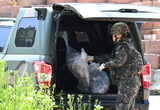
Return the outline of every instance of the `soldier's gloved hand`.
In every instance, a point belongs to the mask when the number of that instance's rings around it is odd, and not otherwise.
[[[87,61],[91,61],[95,58],[92,56],[87,56],[86,59]]]
[[[107,68],[103,65],[105,64],[103,62],[100,67],[99,66],[98,70],[102,71],[102,69]]]

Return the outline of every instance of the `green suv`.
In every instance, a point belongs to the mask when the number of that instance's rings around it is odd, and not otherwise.
[[[143,58],[144,69],[141,75],[142,85],[137,96],[135,106],[136,110],[148,110],[149,106],[150,80],[149,80],[151,73],[151,66],[146,59],[144,55],[143,47],[141,42],[141,38],[137,24],[137,21],[153,22],[156,21],[156,22],[160,21],[160,8],[146,6],[142,6],[125,4],[109,4],[105,3],[101,4],[91,3],[61,3],[59,4],[54,4],[50,8],[49,6],[37,7],[28,7],[20,8],[17,18],[12,31],[3,47],[4,48],[0,55],[2,59],[6,60],[8,68],[12,70],[18,70],[20,76],[25,76],[25,73],[36,74],[35,83],[41,85],[45,85],[46,88],[50,88],[54,85],[56,85],[55,94],[59,93],[59,91],[63,90],[65,94],[64,97],[64,104],[67,104],[67,94],[76,94],[74,95],[82,94],[84,102],[88,100],[89,95],[91,95],[91,102],[97,99],[100,101],[102,106],[107,110],[116,108],[115,107],[117,88],[111,84],[108,93],[104,94],[94,94],[82,93],[77,90],[77,86],[78,82],[76,78],[71,74],[66,65],[66,57],[67,45],[69,45],[75,49],[80,52],[82,47],[84,48],[88,55],[101,55],[109,53],[113,50],[114,44],[112,40],[111,36],[108,31],[110,26],[111,26],[116,22],[121,21],[125,22],[129,26],[130,32],[129,37],[131,37],[136,48],[141,54]],[[13,81],[10,81],[10,84],[13,84]],[[56,98],[56,102],[60,99]]]

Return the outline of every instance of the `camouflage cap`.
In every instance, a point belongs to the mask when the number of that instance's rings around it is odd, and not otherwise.
[[[118,22],[116,23],[111,27],[110,34],[114,35],[115,34],[123,34],[129,32],[129,28],[128,25],[123,22]]]

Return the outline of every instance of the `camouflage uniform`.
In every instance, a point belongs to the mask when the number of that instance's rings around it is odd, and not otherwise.
[[[94,56],[94,61],[104,63],[106,68],[110,68],[107,70],[109,70],[111,83],[117,85],[118,90],[116,104],[116,110],[132,110],[134,107],[135,102],[135,98],[139,90],[140,85],[141,87],[140,73],[142,72],[143,66],[142,58],[139,52],[136,50],[131,42],[131,39],[126,37],[124,34],[123,32],[123,37],[115,44],[114,51],[114,55],[110,58],[107,57],[109,56]]]

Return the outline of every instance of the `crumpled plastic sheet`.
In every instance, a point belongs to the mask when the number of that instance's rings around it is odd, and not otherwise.
[[[80,91],[84,93],[91,93],[104,94],[108,92],[110,86],[110,82],[108,74],[104,71],[105,70],[99,71],[98,69],[100,65],[99,63],[91,62],[93,61],[87,62],[86,60],[87,54],[83,48],[81,52],[79,52],[71,47],[69,46],[67,46],[66,63],[69,70],[77,79],[78,81],[78,86],[77,86],[79,90]]]

